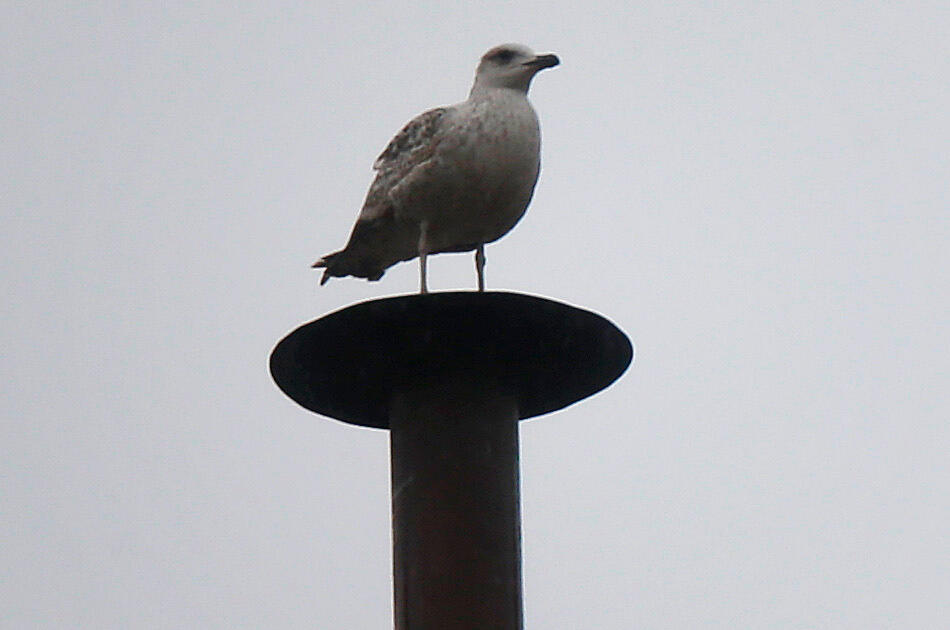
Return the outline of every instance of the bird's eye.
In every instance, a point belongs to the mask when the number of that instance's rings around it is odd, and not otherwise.
[[[497,52],[493,55],[493,59],[499,63],[506,64],[512,60],[514,56],[514,52],[508,49],[504,49]]]

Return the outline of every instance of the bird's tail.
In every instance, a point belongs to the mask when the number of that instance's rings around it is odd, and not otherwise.
[[[335,258],[338,257],[341,252],[334,252],[336,253],[329,254],[321,258],[310,266],[315,269],[322,268],[324,269],[320,282],[321,287],[332,277],[331,272],[331,267]]]
[[[380,267],[378,263],[362,260],[345,249],[324,256],[310,266],[314,268],[324,268],[320,283],[321,287],[332,277],[356,276],[365,278],[371,281],[379,280],[385,274],[385,269]]]

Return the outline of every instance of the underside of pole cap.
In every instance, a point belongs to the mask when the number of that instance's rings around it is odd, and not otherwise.
[[[443,292],[420,295],[407,295],[359,303],[324,316],[293,331],[278,344],[270,356],[271,374],[281,390],[298,404],[316,413],[357,425],[388,429],[388,411],[394,392],[436,386],[450,379],[466,378],[484,382],[517,399],[521,420],[558,410],[606,388],[624,372],[632,360],[633,350],[627,335],[600,315],[545,298],[509,292]]]

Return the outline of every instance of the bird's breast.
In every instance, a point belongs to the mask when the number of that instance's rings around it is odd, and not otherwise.
[[[410,220],[425,221],[430,228],[430,239],[437,250],[451,251],[500,238],[520,219],[530,201],[539,171],[540,136],[537,117],[524,96],[508,99],[503,95],[499,98],[465,103],[454,112],[431,158],[410,173],[391,194],[398,214]]]
[[[539,161],[540,136],[537,118],[533,110],[526,100],[522,98],[510,103],[497,103],[490,101],[474,104],[472,114],[461,122],[459,132],[455,137],[457,141],[456,151],[460,163],[476,172],[480,177],[505,178],[536,175]]]

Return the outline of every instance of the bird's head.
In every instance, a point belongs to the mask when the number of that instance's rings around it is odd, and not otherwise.
[[[477,70],[473,91],[482,87],[491,88],[508,88],[527,93],[532,78],[541,70],[555,66],[560,63],[558,57],[552,54],[538,55],[525,46],[518,44],[504,44],[492,48],[483,55]]]

